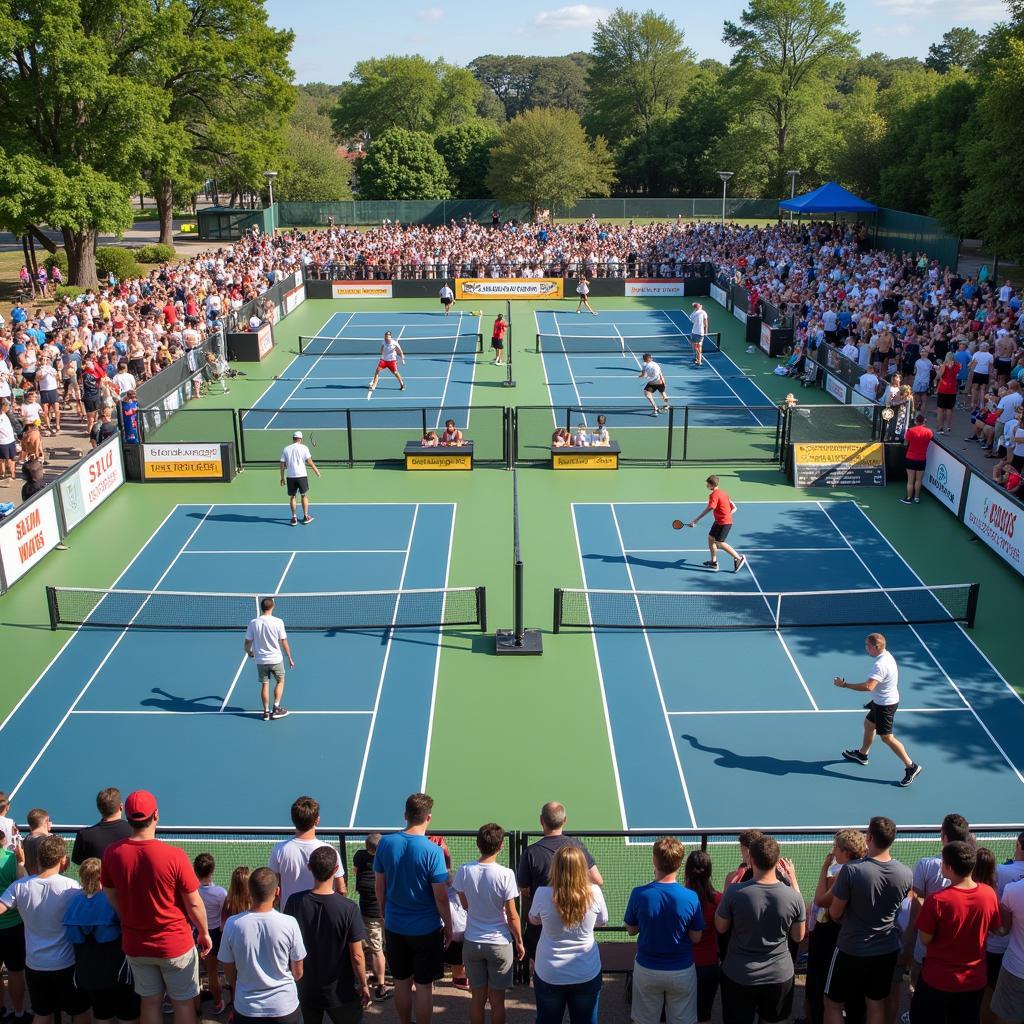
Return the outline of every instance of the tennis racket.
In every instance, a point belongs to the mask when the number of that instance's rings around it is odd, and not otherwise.
[[[685,523],[680,520],[677,519],[673,520],[671,525],[674,530],[681,530],[685,528],[689,528],[693,525],[689,523]]]

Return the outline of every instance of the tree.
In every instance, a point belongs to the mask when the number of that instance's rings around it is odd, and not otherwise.
[[[587,102],[587,74],[591,58],[587,53],[575,52],[564,56],[544,57],[527,57],[520,55],[484,55],[471,61],[468,67],[485,89],[485,94],[492,96],[500,103],[506,118],[510,119],[524,110],[536,107],[557,107],[574,110],[583,117]]]
[[[351,178],[351,167],[348,161],[337,155],[336,148],[330,137],[290,125],[285,131],[285,144],[282,168],[275,184],[275,199],[282,201],[335,201],[352,199]]]
[[[795,123],[815,108],[823,114],[829,79],[842,64],[854,56],[858,34],[846,29],[844,4],[830,0],[749,0],[738,22],[725,21],[722,40],[736,49],[731,62],[732,78],[748,111],[763,116],[771,133],[771,148],[767,179],[768,194],[783,195],[786,170],[798,157],[792,151],[792,136]]]
[[[490,193],[504,204],[529,203],[534,217],[539,207],[566,208],[586,195],[608,195],[615,178],[612,157],[602,136],[589,141],[577,115],[571,111],[550,108],[531,110],[517,116],[504,128],[500,143],[493,149],[487,183]]]
[[[955,67],[966,69],[972,66],[983,46],[983,37],[974,29],[967,27],[954,27],[943,34],[941,43],[930,44],[925,64],[941,74],[945,74]]]
[[[491,150],[501,138],[501,131],[494,123],[475,119],[444,130],[436,137],[434,144],[447,166],[451,179],[451,186],[456,198],[476,198],[486,196],[486,180],[490,164]]]
[[[504,109],[506,118],[510,120],[524,109],[529,99],[537,73],[536,63],[533,59],[519,55],[489,55],[479,56],[469,63],[468,68],[480,82],[493,93]]]
[[[437,98],[434,104],[432,120],[432,128],[437,131],[463,123],[475,117],[478,104],[484,91],[469,69],[442,65],[438,66],[439,84]]]
[[[421,200],[450,198],[449,175],[443,159],[434,147],[431,135],[425,132],[415,132],[400,128],[388,128],[370,143],[366,156],[360,163],[358,174],[361,198],[391,200],[399,199]]]

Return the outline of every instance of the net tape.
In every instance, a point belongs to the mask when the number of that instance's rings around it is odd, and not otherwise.
[[[694,335],[685,333],[629,336],[620,334],[610,335],[578,335],[541,332],[536,335],[537,351],[560,353],[617,353],[629,356],[638,355],[646,352],[667,354],[692,353]],[[709,333],[703,337],[703,346],[706,351],[720,351],[720,333]]]
[[[368,355],[379,356],[383,337],[323,336],[307,336],[299,335],[299,354],[323,356],[349,356]],[[403,336],[395,339],[405,353],[446,355],[481,352],[483,348],[481,332],[465,332],[455,335],[420,337]]]

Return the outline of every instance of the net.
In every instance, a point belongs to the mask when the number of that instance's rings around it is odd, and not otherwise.
[[[319,631],[454,626],[476,626],[486,630],[486,595],[484,587],[468,587],[387,591],[274,594],[275,614],[284,619],[289,630]],[[203,593],[46,587],[52,630],[64,625],[93,627],[195,630],[241,630],[259,613],[261,595],[240,593]]]
[[[554,631],[564,628],[691,629],[712,630],[731,629],[774,629],[828,626],[860,626],[874,628],[897,625],[960,622],[973,626],[979,590],[979,583],[923,587],[776,593],[645,592],[604,590],[559,589],[555,591]]]
[[[572,353],[614,353],[628,356],[639,355],[646,352],[668,355],[675,354],[692,354],[693,334],[672,333],[630,336],[617,333],[613,335],[578,335],[540,332],[536,336],[537,352]],[[703,351],[720,351],[720,333],[705,334],[703,341]]]
[[[379,355],[383,337],[321,336],[305,336],[299,335],[299,354],[321,356],[342,356]],[[403,336],[395,339],[406,354],[432,355],[472,354],[482,352],[482,334],[478,332],[469,332],[456,335],[421,337]]]

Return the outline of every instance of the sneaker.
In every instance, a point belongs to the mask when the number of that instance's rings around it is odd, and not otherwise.
[[[285,717],[290,713],[282,706],[276,704],[270,713],[270,718],[276,720],[276,719]]]
[[[374,1000],[381,1002],[389,999],[394,995],[394,990],[381,985],[376,987],[373,994]]]
[[[400,391],[404,391],[406,388],[406,386],[404,382],[400,384]]]
[[[746,556],[741,555],[736,559],[734,561],[734,573],[739,572],[746,562]]]
[[[292,517],[290,521],[290,525],[294,528],[297,524],[297,519],[296,517]]]
[[[703,562],[703,566],[713,571],[717,572],[719,568],[718,561],[707,560]]]
[[[271,717],[270,711],[265,709],[262,714],[263,721],[270,721]]]
[[[869,758],[859,750],[853,749],[843,750],[842,755],[844,759],[857,763],[863,766],[869,764]]]
[[[920,498],[916,496],[913,500],[914,505],[915,504],[919,504],[920,502]]]
[[[652,412],[651,415],[655,417],[659,416],[659,411],[656,407]]]
[[[962,439],[966,442],[977,442],[978,438],[976,436],[972,435]]]
[[[920,775],[923,769],[920,765],[913,763],[906,768],[904,776],[898,784],[902,787],[907,787]]]
[[[899,498],[899,502],[905,505],[909,505],[912,504],[912,499],[905,497]]]
[[[314,517],[308,515],[303,518],[302,521],[304,525],[308,525],[314,521]]]

